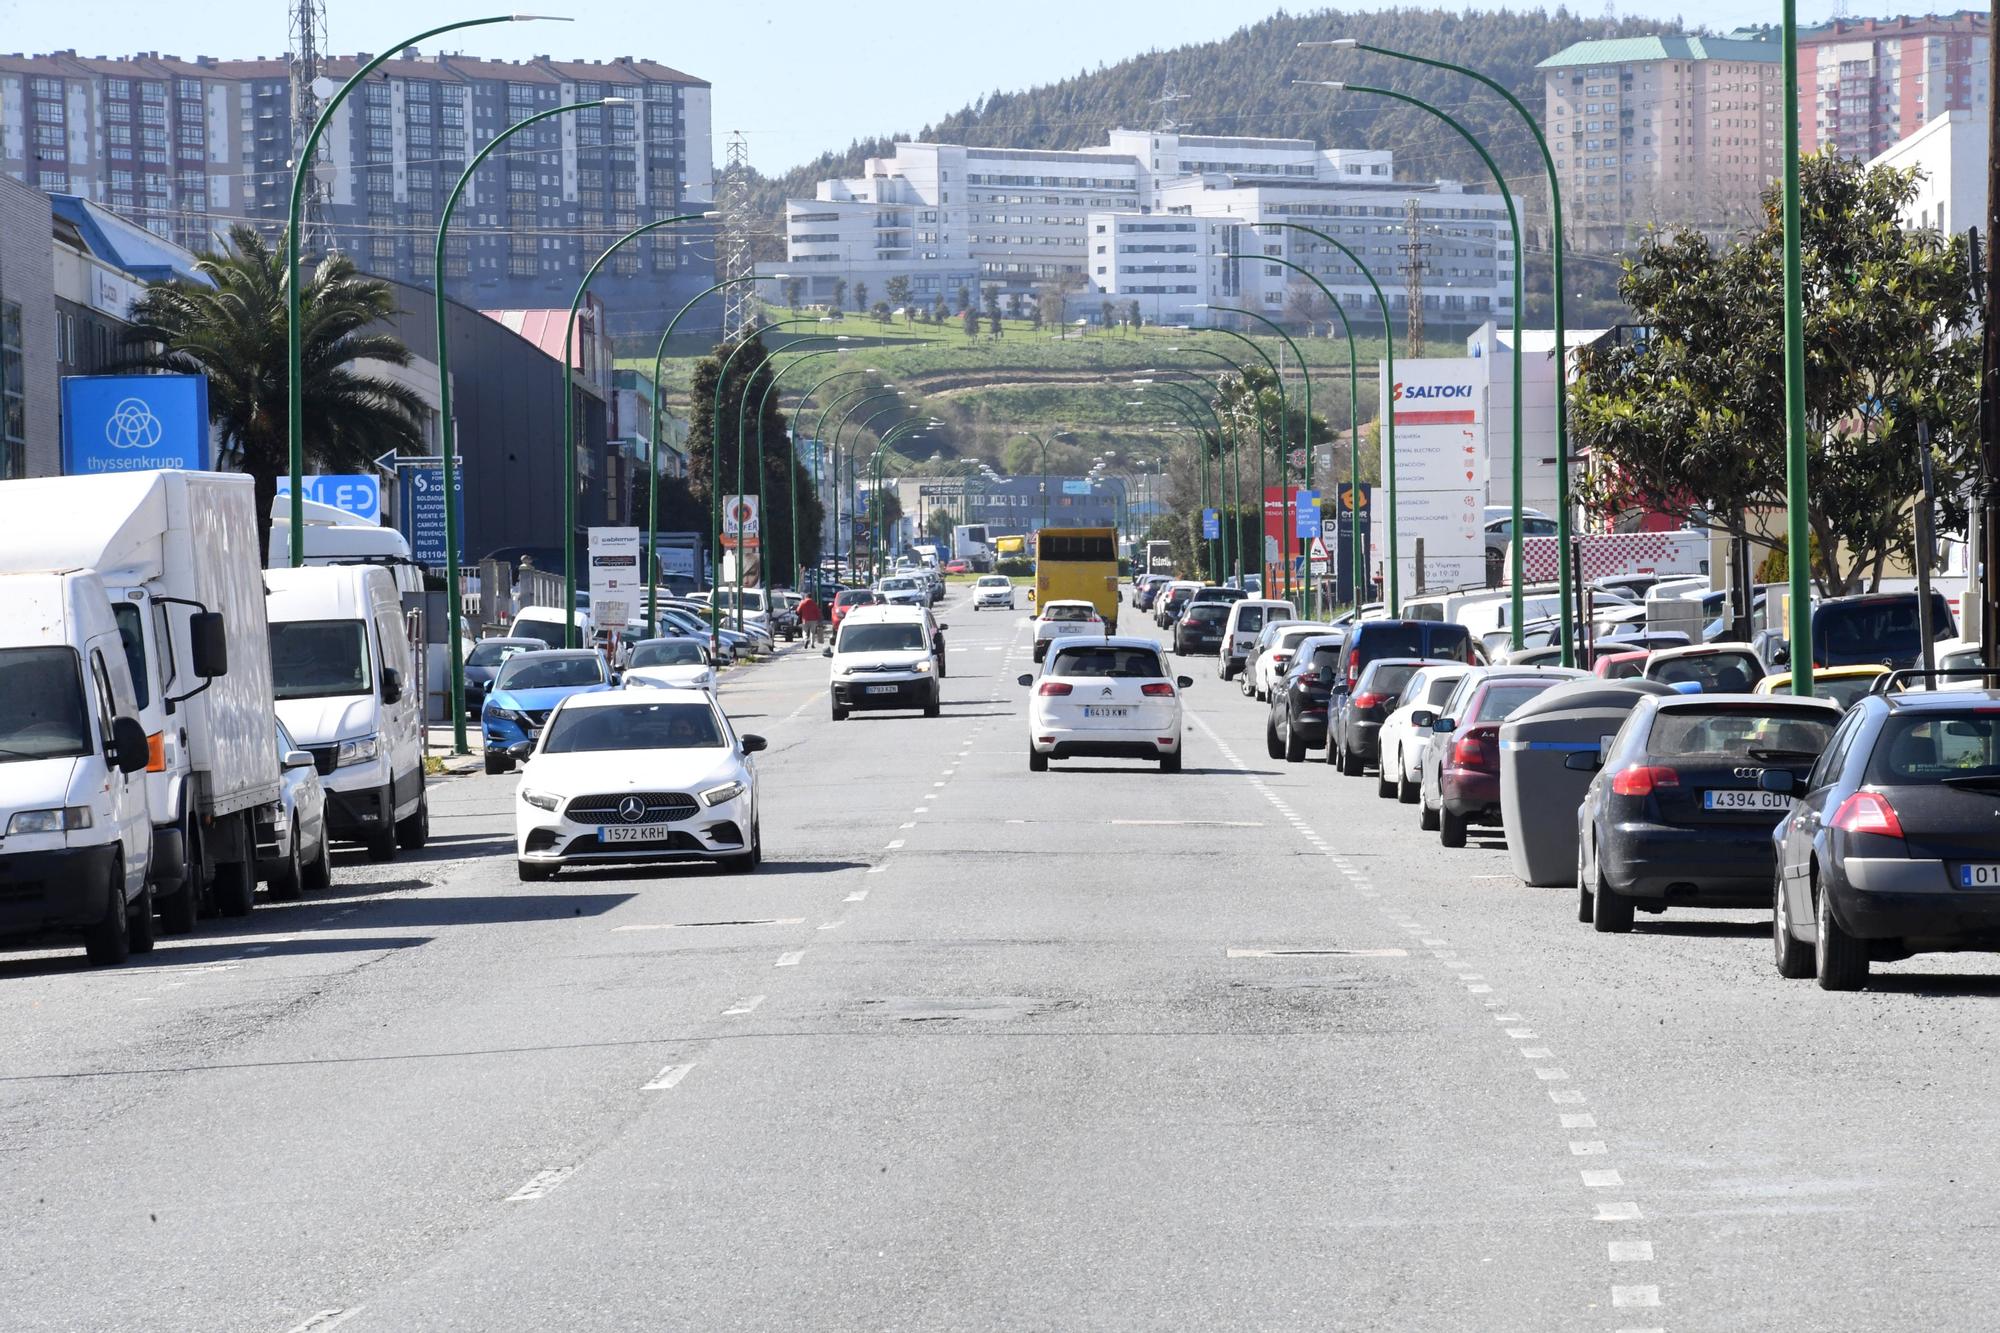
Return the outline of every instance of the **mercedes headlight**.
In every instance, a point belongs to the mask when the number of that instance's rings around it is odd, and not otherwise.
[[[355,765],[370,762],[377,757],[379,750],[379,739],[377,735],[371,735],[340,741],[338,747],[336,767]]]
[[[519,792],[521,800],[534,807],[548,811],[555,811],[560,803],[560,797],[552,793],[524,787]]]
[[[7,828],[7,835],[43,833],[56,833],[92,827],[92,810],[84,806],[67,807],[19,811],[12,815]]]
[[[748,789],[744,783],[733,780],[698,793],[702,803],[711,808],[732,800],[744,793]]]

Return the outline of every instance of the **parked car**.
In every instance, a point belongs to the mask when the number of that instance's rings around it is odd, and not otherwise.
[[[1102,638],[1108,635],[1109,630],[1093,603],[1077,599],[1050,600],[1040,607],[1033,623],[1033,660],[1038,663],[1043,661],[1052,643],[1058,638],[1085,635]]]
[[[1183,715],[1179,691],[1191,686],[1191,678],[1170,676],[1155,641],[1134,636],[1103,639],[1062,639],[1051,649],[1039,676],[1023,674],[1017,683],[1032,689],[1028,718],[1028,765],[1031,772],[1045,772],[1050,761],[1081,757],[1156,759],[1163,773],[1181,771]]]
[[[1335,667],[1345,635],[1337,632],[1317,634],[1298,643],[1289,669],[1270,694],[1267,722],[1267,751],[1271,758],[1294,762],[1304,761],[1307,750],[1322,748],[1327,744],[1328,699],[1332,691]]]
[[[1495,668],[1465,676],[1443,714],[1431,723],[1432,736],[1423,754],[1420,796],[1426,828],[1436,827],[1443,845],[1450,848],[1464,847],[1469,825],[1498,825],[1500,821],[1500,724],[1523,704],[1564,680],[1582,678],[1582,672],[1557,668],[1524,671]]]
[[[1253,695],[1260,701],[1267,701],[1292,661],[1299,645],[1308,639],[1336,632],[1331,625],[1323,622],[1289,621],[1278,622],[1276,631],[1245,673],[1251,678]]]
[[[1811,620],[1812,659],[1814,667],[1877,663],[1896,668],[1919,666],[1922,649],[1917,593],[1883,593],[1824,599],[1813,606]],[[1955,640],[1959,632],[1944,594],[1933,590],[1931,597],[1932,636],[1937,641]]]
[[[1379,734],[1382,724],[1399,703],[1403,687],[1420,668],[1444,663],[1414,658],[1376,658],[1364,668],[1353,690],[1336,693],[1329,706],[1329,762],[1347,776],[1361,776],[1367,766],[1380,762]],[[1392,775],[1384,770],[1383,785],[1387,785]]]
[[[1628,650],[1599,654],[1591,667],[1592,674],[1602,679],[1617,680],[1643,678],[1650,652],[1646,650]]]
[[[539,650],[548,646],[538,639],[501,637],[482,640],[472,646],[464,660],[464,691],[465,707],[468,718],[477,718],[483,706],[484,697],[500,667],[510,657],[519,652]]]
[[[513,656],[501,669],[486,700],[482,718],[482,746],[485,772],[492,776],[507,773],[515,767],[517,746],[538,740],[556,706],[573,695],[603,692],[617,684],[602,655],[593,649],[552,649]]]
[[[305,889],[322,890],[331,883],[330,847],[325,818],[325,793],[311,754],[298,746],[281,720],[274,723],[274,737],[282,772],[282,795],[272,819],[260,821],[258,833],[258,874],[275,900],[297,899]]]
[[[1173,581],[1169,575],[1148,573],[1138,576],[1133,585],[1133,597],[1135,609],[1148,612],[1152,610],[1159,591],[1169,583]]]
[[[1176,580],[1166,585],[1160,592],[1153,605],[1153,612],[1156,625],[1162,628],[1170,627],[1188,603],[1196,590],[1203,586],[1199,581]]]
[[[1767,672],[1766,665],[1749,644],[1721,642],[1656,650],[1647,659],[1643,678],[1670,685],[1695,684],[1705,693],[1749,693]]]
[[[1813,766],[1842,717],[1831,702],[1768,695],[1643,696],[1603,759],[1579,809],[1578,913],[1599,932],[1629,931],[1635,908],[1657,913],[1671,907],[1759,907],[1772,900],[1772,830],[1791,804],[1790,797],[1762,786],[1768,772],[1784,772],[1786,790]],[[1599,757],[1586,750],[1571,762],[1596,764]]]
[[[973,572],[970,563],[963,559],[955,558],[946,562],[943,567],[943,572],[947,575],[963,575]]]
[[[1239,692],[1246,697],[1259,697],[1256,663],[1268,652],[1281,630],[1298,622],[1290,618],[1266,617],[1256,636],[1245,651],[1245,666],[1237,675]]]
[[[1815,976],[1823,990],[1854,990],[1866,984],[1872,962],[1896,961],[1920,952],[2000,951],[2000,837],[2000,690],[1887,692],[1856,702],[1805,779],[1781,793],[1790,807],[1775,829],[1774,945],[1777,970],[1785,977]],[[1774,791],[1785,784],[1774,775],[1763,786]]]
[[[518,877],[525,882],[547,880],[565,866],[708,860],[736,873],[753,871],[762,859],[760,807],[756,766],[750,757],[766,747],[762,737],[738,734],[710,696],[695,690],[573,695],[554,709],[538,741],[518,743],[513,757],[526,760],[515,802]]]
[[[713,693],[716,688],[715,670],[710,660],[706,641],[689,637],[667,637],[641,640],[634,645],[623,673],[623,688],[693,688]]]
[[[1290,601],[1255,598],[1245,598],[1235,602],[1225,625],[1223,639],[1218,652],[1218,676],[1225,681],[1231,679],[1254,659],[1251,651],[1265,625],[1273,620],[1292,620],[1297,618],[1297,610]]]
[[[1383,618],[1362,620],[1348,636],[1339,669],[1335,689],[1352,691],[1368,662],[1386,657],[1474,663],[1474,642],[1465,627],[1456,623]]]
[[[884,599],[872,589],[847,588],[835,595],[830,614],[830,623],[835,629],[841,624],[847,614],[857,607],[881,604]]]
[[[1880,663],[1815,669],[1812,674],[1814,696],[1831,701],[1844,710],[1869,693],[1877,681],[1890,670]],[[1754,692],[1761,695],[1792,695],[1792,674],[1787,671],[1766,676],[1755,685]]]
[[[1472,668],[1456,662],[1424,665],[1409,677],[1378,734],[1379,772],[1378,795],[1393,795],[1401,804],[1416,804],[1420,794],[1422,752],[1439,709],[1449,700],[1460,679]]]

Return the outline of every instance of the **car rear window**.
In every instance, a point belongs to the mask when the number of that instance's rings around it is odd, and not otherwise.
[[[1533,681],[1497,682],[1485,688],[1475,703],[1471,723],[1487,723],[1503,721],[1516,710],[1556,683],[1552,680],[1548,682]]]
[[[1148,649],[1132,647],[1089,647],[1059,650],[1049,674],[1064,677],[1104,677],[1162,679],[1166,674],[1157,653]]]
[[[1043,619],[1050,621],[1088,621],[1094,617],[1093,609],[1085,606],[1051,605],[1044,612]]]
[[[1693,758],[1698,757],[1772,759],[1817,757],[1830,739],[1836,719],[1775,708],[1771,709],[1677,710],[1657,712],[1646,741],[1646,752],[1656,758]]]
[[[1651,664],[1648,671],[1650,678],[1666,684],[1697,682],[1705,693],[1740,693],[1750,691],[1764,673],[1763,666],[1752,654],[1724,652],[1676,658]]]
[[[1811,629],[1815,661],[1826,666],[1862,664],[1888,660],[1912,661],[1921,651],[1917,596],[1910,594],[1843,605],[1826,605],[1815,609]],[[1933,636],[1940,641],[1954,637],[1956,632],[1948,603],[1942,593],[1932,592]]]
[[[2000,712],[1976,711],[1892,717],[1885,723],[1869,761],[1866,781],[1881,785],[1926,785],[1965,780],[1965,784],[1987,790],[2000,784]]]
[[[1425,703],[1432,709],[1439,708],[1447,702],[1462,679],[1462,676],[1449,676],[1439,678],[1431,682]]]
[[[1365,662],[1382,657],[1419,657],[1423,655],[1425,629],[1418,625],[1365,625],[1360,628],[1358,654]]]
[[[1419,668],[1412,663],[1377,663],[1362,678],[1361,685],[1364,690],[1377,693],[1399,692]]]
[[[1266,608],[1251,606],[1240,608],[1236,629],[1239,634],[1260,631],[1265,621]]]

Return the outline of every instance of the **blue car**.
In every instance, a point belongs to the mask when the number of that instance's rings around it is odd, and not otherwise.
[[[510,772],[515,762],[509,747],[537,739],[552,710],[569,696],[609,690],[617,683],[601,654],[589,648],[519,652],[505,661],[485,698],[481,715],[485,772],[492,775]]]

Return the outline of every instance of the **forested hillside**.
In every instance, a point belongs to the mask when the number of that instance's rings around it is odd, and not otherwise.
[[[1279,14],[1216,42],[1142,54],[1049,85],[1016,92],[998,90],[911,135],[894,136],[986,146],[1072,148],[1099,143],[1110,128],[1150,126],[1163,115],[1157,100],[1170,85],[1188,96],[1173,105],[1172,114],[1190,133],[1311,138],[1326,146],[1393,149],[1400,178],[1483,180],[1484,168],[1472,151],[1427,113],[1383,99],[1291,85],[1294,79],[1334,79],[1391,86],[1431,101],[1463,121],[1494,153],[1509,176],[1538,176],[1540,169],[1531,140],[1501,99],[1461,76],[1405,62],[1345,52],[1297,49],[1297,42],[1358,35],[1373,43],[1468,64],[1500,80],[1533,109],[1541,103],[1535,63],[1577,40],[1683,30],[1678,19],[1588,18],[1566,9],[1488,13],[1411,8],[1362,14],[1329,9],[1298,15]],[[891,152],[891,138],[854,143],[776,178],[758,178],[753,186],[759,212],[776,220],[786,198],[811,197],[820,178],[860,174],[863,159]],[[1539,190],[1523,190],[1532,207],[1539,206]]]

